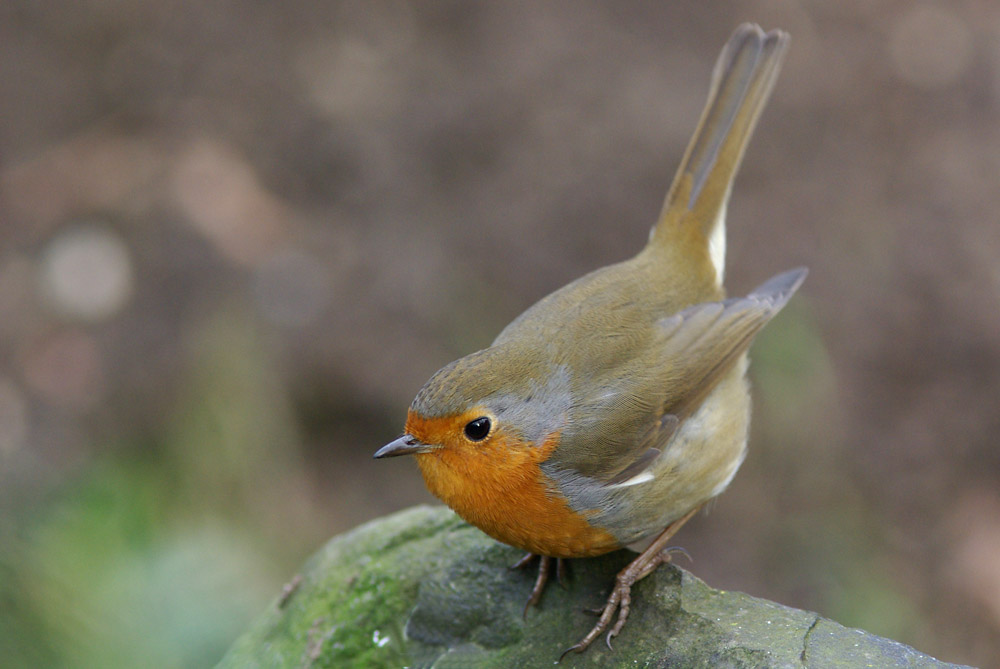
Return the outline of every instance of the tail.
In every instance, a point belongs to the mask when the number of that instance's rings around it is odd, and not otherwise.
[[[714,70],[709,95],[697,128],[688,146],[667,196],[658,222],[651,232],[651,240],[669,237],[672,229],[697,226],[702,248],[706,247],[715,271],[717,287],[722,285],[725,254],[725,212],[733,180],[759,116],[767,101],[777,76],[789,42],[788,34],[779,30],[764,33],[756,24],[742,24],[734,33],[721,52]]]

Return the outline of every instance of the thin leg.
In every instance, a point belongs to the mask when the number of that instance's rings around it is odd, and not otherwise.
[[[530,607],[538,604],[552,571],[552,563],[555,562],[555,571],[557,580],[562,587],[566,589],[565,580],[569,567],[568,560],[544,556],[528,553],[511,566],[511,569],[523,569],[538,560],[539,564],[538,575],[530,596],[525,605],[523,613],[525,618]]]
[[[523,616],[526,620],[528,609],[532,606],[537,605],[540,599],[548,580],[551,570],[553,558],[546,556],[542,556],[532,553],[528,553],[510,567],[513,569],[521,569],[526,567],[533,563],[536,559],[539,561],[539,568],[537,577],[531,593],[525,604],[523,611]],[[561,574],[562,568],[560,564],[561,560],[557,562],[557,576],[561,578]]]
[[[567,589],[566,580],[567,575],[570,570],[568,559],[560,558],[556,558],[556,575],[558,583],[563,589]]]
[[[523,617],[526,619],[528,609],[532,606],[537,605],[540,599],[548,580],[551,569],[553,558],[546,556],[540,556],[538,575],[530,596],[525,605],[523,611]]]
[[[560,656],[560,660],[570,652],[580,653],[587,649],[608,627],[617,610],[618,614],[617,621],[607,634],[606,643],[610,649],[612,640],[622,629],[629,615],[631,599],[631,587],[636,583],[651,573],[661,564],[670,560],[671,549],[664,549],[667,543],[701,507],[697,507],[669,525],[645,550],[617,575],[616,582],[598,621],[591,631],[578,643],[568,649]]]

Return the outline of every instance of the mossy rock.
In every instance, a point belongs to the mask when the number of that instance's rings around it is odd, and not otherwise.
[[[563,650],[587,633],[595,620],[581,611],[602,604],[617,573],[634,555],[623,550],[598,558],[574,561],[568,589],[550,584],[539,607],[521,616],[535,573],[507,569],[522,555],[516,550],[493,541],[443,508],[417,507],[371,522],[332,540],[309,561],[281,595],[224,656],[220,667],[551,667]],[[714,590],[681,568],[665,565],[634,587],[631,617],[611,651],[600,640],[582,655],[570,654],[561,662],[563,667],[940,667],[949,666],[900,643],[844,627],[816,615],[739,593]]]

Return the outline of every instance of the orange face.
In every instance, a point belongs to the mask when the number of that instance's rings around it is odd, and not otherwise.
[[[621,547],[610,533],[587,522],[588,512],[578,513],[573,511],[539,467],[559,445],[560,432],[551,433],[540,445],[524,442],[486,410],[474,408],[457,415],[438,418],[425,418],[411,411],[406,422],[406,432],[423,443],[438,447],[415,455],[428,489],[452,508],[464,519],[500,541],[537,554],[565,558],[597,555]],[[485,430],[480,418],[489,421]]]

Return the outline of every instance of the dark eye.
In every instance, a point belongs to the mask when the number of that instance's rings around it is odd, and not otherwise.
[[[472,441],[481,441],[487,437],[491,428],[491,420],[487,417],[481,417],[468,422],[464,429],[465,436]]]

